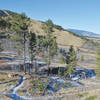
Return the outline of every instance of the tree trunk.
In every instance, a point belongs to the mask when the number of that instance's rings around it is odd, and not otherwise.
[[[37,71],[37,57],[35,60],[35,74]]]
[[[32,73],[34,68],[34,67],[36,64],[35,65],[33,61],[35,61],[35,59],[32,51],[33,49],[31,51],[31,64],[30,71],[32,68]]]
[[[24,43],[24,51],[23,49],[24,53],[24,72],[26,75],[26,71],[25,60],[26,55],[25,52],[25,45],[26,41],[25,34],[24,32],[24,41],[23,39]]]
[[[50,59],[50,46],[48,46],[48,77],[50,73],[50,62],[51,64]]]
[[[31,72],[31,64],[29,62],[28,66],[29,70],[29,75]]]

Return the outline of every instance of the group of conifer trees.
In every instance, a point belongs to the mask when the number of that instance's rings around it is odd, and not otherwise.
[[[0,29],[4,30],[6,32],[10,33],[9,38],[14,41],[18,42],[18,45],[17,43],[16,48],[21,52],[23,52],[24,62],[24,72],[26,73],[25,61],[26,53],[26,42],[29,41],[29,50],[31,61],[32,63],[34,59],[38,52],[36,51],[42,50],[40,49],[45,50],[49,53],[47,55],[48,60],[47,61],[47,65],[48,69],[50,68],[51,60],[56,54],[57,56],[57,52],[58,46],[56,40],[56,38],[53,33],[54,29],[53,31],[54,26],[53,22],[50,19],[46,21],[44,25],[43,24],[43,29],[46,34],[45,36],[41,36],[41,38],[38,37],[40,36],[35,36],[37,35],[33,32],[29,32],[29,30],[28,29],[31,22],[31,20],[24,14],[16,14],[11,17],[8,17],[6,20],[2,18],[0,18]],[[76,53],[73,47],[74,46],[71,46],[68,53],[67,52],[66,59],[67,69],[65,73],[66,75],[67,76],[75,71],[76,63],[77,63],[76,58]],[[2,47],[0,42],[0,51],[2,51]],[[41,44],[37,43],[38,40]],[[14,35],[10,34],[13,33]]]

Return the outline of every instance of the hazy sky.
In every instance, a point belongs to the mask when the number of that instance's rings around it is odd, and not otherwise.
[[[51,19],[54,23],[62,26],[66,29],[69,28],[80,29],[95,32],[100,34],[100,0],[0,0],[0,9],[4,9],[9,10],[20,13],[25,12],[27,16],[37,20],[46,21],[47,19]]]

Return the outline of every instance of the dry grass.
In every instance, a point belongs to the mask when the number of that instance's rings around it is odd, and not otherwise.
[[[85,41],[79,37],[78,37],[74,35],[69,32],[65,31],[61,31],[56,29],[54,29],[54,32],[53,32],[57,39],[57,43],[59,44],[68,45],[72,45],[76,47],[81,47],[84,43]],[[32,20],[31,26],[30,26],[29,30],[31,30],[31,31],[36,33],[38,35],[45,35],[43,29],[42,30],[43,25],[44,24],[38,21]],[[64,48],[65,48],[67,47],[61,46]]]
[[[56,29],[55,28],[55,32],[54,33],[57,38],[57,42],[58,44],[69,45],[74,45],[75,47],[79,47],[83,45],[85,41],[80,38],[76,36],[75,36],[69,32],[65,31],[60,31]]]

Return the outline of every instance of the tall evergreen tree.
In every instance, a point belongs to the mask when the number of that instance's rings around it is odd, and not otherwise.
[[[25,16],[27,15],[23,14],[19,14],[21,15],[14,15],[11,21],[11,31],[15,33],[17,37],[18,35],[20,38],[21,36],[20,41],[23,45],[23,51],[24,55],[23,53],[24,57],[24,71],[26,74],[25,60],[25,58],[26,54],[25,56],[26,52],[25,53],[26,49],[25,51],[26,47],[25,46],[28,34],[28,28],[30,21],[30,19]]]
[[[36,55],[36,37],[35,33],[30,32],[29,35],[29,49],[31,58],[31,62],[33,65],[33,61]],[[28,69],[30,70],[30,68]],[[29,71],[29,72],[30,72],[31,71]]]
[[[67,69],[65,73],[66,76],[68,76],[74,72],[76,67],[77,62],[76,57],[76,53],[73,47],[74,46],[70,46],[69,52],[67,53],[66,58]]]
[[[47,20],[45,23],[44,30],[46,34],[45,39],[44,37],[43,43],[42,43],[45,48],[48,52],[48,70],[50,70],[51,58],[52,57],[57,54],[57,46],[56,39],[53,34],[52,31],[53,33],[53,22],[51,20]],[[48,74],[49,76],[49,71]]]

